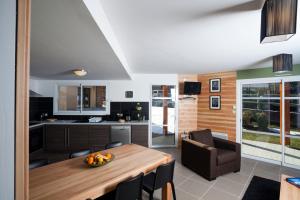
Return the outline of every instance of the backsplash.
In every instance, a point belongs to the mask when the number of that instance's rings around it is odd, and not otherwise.
[[[129,115],[131,118],[131,120],[138,120],[136,107],[137,105],[137,103],[140,103],[141,107],[142,107],[141,114],[142,117],[145,116],[145,120],[149,120],[149,102],[110,102],[110,111],[111,109],[110,118],[112,120],[118,120],[117,112],[118,113],[122,113],[125,120],[125,117]]]
[[[42,113],[47,113],[49,118],[50,117],[53,115],[53,98],[51,97],[30,97],[30,103],[29,108],[30,112],[29,115],[29,120],[32,121],[40,120],[40,117]]]

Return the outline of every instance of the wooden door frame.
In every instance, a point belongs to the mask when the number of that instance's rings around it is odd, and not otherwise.
[[[15,83],[15,199],[20,200],[29,200],[29,101],[30,61],[30,32],[31,10],[31,0],[16,0],[17,4],[17,8],[16,43],[16,60]]]

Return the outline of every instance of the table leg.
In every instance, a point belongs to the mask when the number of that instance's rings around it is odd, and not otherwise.
[[[172,195],[171,190],[171,184],[170,183],[166,183],[168,184],[162,188],[162,200],[171,200]]]

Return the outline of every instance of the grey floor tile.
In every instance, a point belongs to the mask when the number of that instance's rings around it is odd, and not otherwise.
[[[281,167],[280,174],[284,174],[289,176],[300,177],[300,170],[295,169],[287,167],[283,167],[285,166]]]
[[[217,180],[217,182],[213,185],[213,189],[215,189],[223,191],[228,193],[232,195],[237,197],[240,196],[241,192],[243,191],[244,185],[235,182],[222,177],[218,177]]]
[[[200,198],[191,195],[191,194],[188,193],[178,188],[177,190],[176,188],[176,196],[178,200],[197,200]]]
[[[279,172],[277,173],[271,170],[272,169],[268,170],[267,168],[265,169],[259,168],[255,168],[253,174],[257,176],[265,178],[276,181],[280,181],[280,174]]]
[[[214,180],[210,181],[204,178],[197,174],[195,174],[192,176],[188,178],[195,181],[198,181],[205,184],[210,185],[214,184],[216,181],[217,180]]]
[[[223,191],[216,189],[212,188],[212,190],[211,188],[203,198],[203,200],[238,200],[239,198]]]
[[[278,165],[273,164],[264,162],[258,161],[256,167],[256,169],[259,169],[267,171],[271,173],[275,173],[279,174],[280,170],[280,166]]]
[[[175,186],[181,185],[179,184],[183,183],[186,179],[187,181],[187,178],[183,176],[178,173],[174,173],[174,181],[173,179]]]
[[[207,184],[192,180],[188,179],[190,180],[184,181],[180,186],[179,184],[178,188],[192,195],[200,198],[205,192],[207,192],[210,186],[208,185]]]
[[[240,184],[244,184],[242,185],[246,184],[247,180],[248,180],[250,175],[248,175],[240,173],[231,173],[227,174],[223,176],[222,177],[233,181]]]

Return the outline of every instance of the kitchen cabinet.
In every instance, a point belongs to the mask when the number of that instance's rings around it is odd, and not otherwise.
[[[66,151],[67,149],[67,130],[65,125],[46,125],[45,130],[45,150],[48,151]]]
[[[66,148],[72,152],[74,152],[87,149],[89,148],[89,140],[88,135],[89,127],[85,125],[71,125],[67,127],[67,140],[68,147]]]
[[[131,142],[135,144],[141,145],[147,147],[148,147],[148,125],[132,125],[131,128]]]
[[[97,151],[102,150],[106,147],[104,146],[109,143],[110,138],[110,125],[102,125],[98,126],[89,126],[89,138],[88,136],[89,142],[89,146],[92,151]]]

